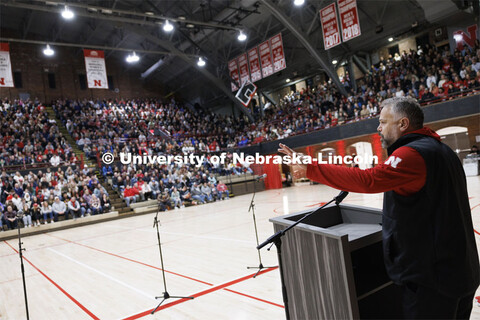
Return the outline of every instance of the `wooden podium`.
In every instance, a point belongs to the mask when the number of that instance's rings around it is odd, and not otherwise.
[[[377,209],[341,204],[328,206],[322,211],[313,215],[286,233],[282,238],[282,251],[283,273],[287,294],[290,319],[401,319],[401,297],[398,287],[393,284],[387,276],[383,261],[381,225],[382,211]],[[270,219],[274,226],[275,232],[282,230],[312,211],[313,209]]]

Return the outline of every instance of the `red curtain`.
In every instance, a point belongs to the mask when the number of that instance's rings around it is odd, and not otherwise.
[[[281,189],[282,187],[282,183],[280,170],[280,166],[277,164],[268,163],[270,164],[264,164],[263,167],[264,173],[268,174],[264,181],[265,185],[265,189],[267,190],[272,189]]]

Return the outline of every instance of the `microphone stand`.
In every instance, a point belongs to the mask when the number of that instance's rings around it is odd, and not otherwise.
[[[154,221],[153,227],[156,227],[157,236],[160,256],[161,264],[162,275],[163,277],[164,291],[162,296],[156,296],[155,299],[158,299],[163,298],[160,302],[150,314],[154,314],[159,307],[161,306],[164,301],[170,298],[181,299],[194,299],[194,297],[175,296],[171,296],[167,291],[165,274],[163,259],[161,243],[160,236],[158,215],[160,211],[160,203],[159,203],[157,208],[157,212]]]
[[[290,318],[288,306],[288,299],[286,287],[283,272],[282,252],[281,250],[282,242],[281,237],[288,231],[312,215],[319,212],[328,205],[333,202],[337,205],[348,195],[348,192],[342,191],[341,190],[340,194],[316,210],[306,215],[288,227],[284,229],[279,231],[270,237],[261,244],[257,246],[258,251],[259,250],[271,242],[273,244],[266,250],[270,250],[271,246],[275,245],[277,249],[277,255],[279,263],[279,267],[280,275],[282,286],[282,293],[285,309],[286,315],[286,319],[289,320]]]
[[[256,222],[255,207],[254,200],[256,192],[256,182],[260,180],[261,179],[256,178],[254,181],[254,190],[250,204],[248,212],[252,211],[255,233],[257,246],[258,248],[259,244],[258,231]],[[258,269],[258,270],[253,277],[254,279],[262,269],[267,268],[274,268],[270,266],[265,267],[262,263],[260,249],[257,248],[258,255],[259,261],[259,266],[257,267],[247,267],[247,269]]]
[[[28,302],[26,284],[25,278],[25,274],[23,260],[23,254],[22,252],[27,249],[22,248],[23,241],[22,243],[21,238],[20,225],[19,221],[21,220],[21,215],[19,214],[18,213],[16,217],[17,221],[18,236],[19,246],[19,255],[21,263],[21,269],[23,285],[25,303],[26,313],[27,320],[29,320],[29,315]]]

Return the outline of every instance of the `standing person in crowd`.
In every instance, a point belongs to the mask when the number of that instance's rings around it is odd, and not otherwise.
[[[31,227],[32,225],[32,218],[31,212],[30,205],[25,199],[22,199],[22,208],[23,218],[22,216],[23,222],[25,227]],[[34,227],[36,225],[34,224],[33,224]]]
[[[312,180],[346,191],[365,193],[384,192],[383,219],[382,223],[384,259],[387,272],[391,279],[403,289],[403,310],[405,319],[468,319],[471,313],[474,295],[480,281],[480,270],[464,171],[457,155],[447,146],[440,141],[440,137],[433,131],[423,126],[424,114],[417,102],[410,98],[393,98],[385,100],[380,114],[378,130],[383,147],[387,149],[389,157],[386,162],[371,169],[364,170],[325,164],[299,165],[294,166],[294,172],[307,175]],[[293,155],[293,150],[280,143],[279,152],[289,155]]]

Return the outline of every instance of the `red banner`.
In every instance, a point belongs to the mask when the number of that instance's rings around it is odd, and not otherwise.
[[[269,41],[268,40],[260,44],[259,48],[261,63],[262,75],[264,79],[272,74],[273,74],[273,66],[271,52]]]
[[[273,73],[277,72],[286,68],[286,62],[284,53],[282,37],[281,33],[279,33],[271,38],[270,41],[271,48],[273,57]]]
[[[320,16],[322,27],[323,36],[324,42],[324,46],[326,50],[331,48],[341,43],[339,28],[337,18],[335,3],[333,3],[320,10]]]
[[[104,56],[104,52],[100,50],[92,50],[84,49],[84,53],[86,69],[88,88],[93,89],[108,89],[108,85],[106,68]]]
[[[361,35],[361,33],[356,2],[356,0],[338,0],[338,7],[340,18],[342,30],[342,37],[344,42]]]
[[[228,67],[230,72],[230,75],[231,79],[238,83],[239,83],[239,74],[237,62],[237,59],[233,59],[228,63]],[[231,87],[232,91],[235,91],[239,89],[239,87],[233,82],[231,82]]]
[[[238,57],[238,63],[240,75],[240,79],[241,81],[240,85],[242,85],[246,83],[248,81],[250,81],[249,76],[248,63],[247,56],[246,52]]]
[[[14,87],[14,83],[12,74],[12,70],[10,57],[9,50],[9,44],[7,43],[0,43],[0,87]]]
[[[250,75],[252,83],[253,82],[255,82],[261,79],[263,79],[262,78],[259,59],[257,46],[248,51],[248,58],[250,70]]]

